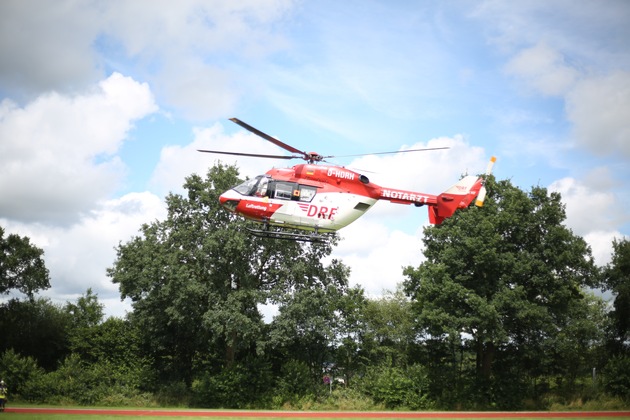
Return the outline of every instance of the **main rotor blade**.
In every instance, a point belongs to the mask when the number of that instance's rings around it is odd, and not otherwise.
[[[247,130],[276,145],[284,149],[293,153],[297,153],[303,155],[306,160],[308,154],[280,141],[277,139],[259,130],[240,120],[236,118],[230,118],[231,121],[239,125]]]
[[[331,158],[352,157],[356,157],[373,155],[394,154],[412,152],[430,151],[435,150],[440,150],[449,149],[449,147],[433,147],[435,148],[430,148],[412,149],[396,151],[380,152],[370,153],[356,154],[346,155],[328,156],[323,157],[325,158]]]
[[[219,154],[252,157],[266,158],[277,159],[291,159],[302,158],[302,156],[294,156],[278,155],[256,154],[233,152],[218,151],[197,149],[199,152]]]

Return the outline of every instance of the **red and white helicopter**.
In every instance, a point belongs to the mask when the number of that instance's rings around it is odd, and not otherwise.
[[[317,164],[335,156],[323,156],[317,153],[301,151],[235,118],[230,118],[233,122],[268,141],[294,154],[290,156],[204,150],[199,152],[276,159],[304,159],[306,163],[296,165],[291,168],[274,168],[231,189],[220,196],[220,203],[227,210],[263,225],[262,229],[248,229],[255,235],[264,237],[310,241],[324,240],[328,233],[335,232],[358,219],[379,200],[386,200],[394,203],[428,207],[429,219],[432,224],[439,224],[445,219],[452,216],[456,210],[468,207],[476,197],[476,206],[482,206],[486,195],[483,177],[465,176],[443,193],[435,195],[379,186],[370,182],[366,176],[340,166]],[[371,154],[389,154],[444,149],[448,147],[440,147],[376,153]],[[492,156],[485,174],[490,174],[496,158]],[[285,231],[284,227],[310,232],[304,234]],[[346,155],[337,157],[362,156],[358,155]]]

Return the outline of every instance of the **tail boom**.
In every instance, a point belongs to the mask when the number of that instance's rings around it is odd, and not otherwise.
[[[440,224],[446,219],[452,216],[457,209],[462,209],[467,208],[477,197],[476,206],[482,207],[486,194],[484,183],[484,177],[479,177],[470,175],[464,177],[444,192],[436,196],[429,194],[408,191],[389,188],[381,188],[378,194],[378,199],[383,199],[394,203],[405,204],[414,204],[418,206],[428,205],[429,221],[433,224]],[[497,157],[493,156],[490,160],[486,172],[486,177],[490,174]]]
[[[382,199],[387,200],[393,203],[404,204],[414,204],[420,206],[427,204],[430,205],[437,203],[437,197],[434,195],[390,188],[381,188],[378,199]]]

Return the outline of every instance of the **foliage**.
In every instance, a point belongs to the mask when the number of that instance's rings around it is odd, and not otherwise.
[[[138,387],[147,367],[145,360],[140,356],[139,337],[139,332],[129,321],[112,317],[102,323],[89,328],[74,329],[71,339],[71,349],[73,354],[77,356],[83,361],[89,363],[106,363],[111,365],[116,372],[128,374],[136,378],[132,383]]]
[[[140,393],[132,378],[127,377],[127,372],[123,372],[110,363],[103,362],[88,364],[84,362],[76,355],[70,355],[55,371],[32,377],[24,386],[21,396],[24,400],[32,402],[56,404],[73,404],[86,405],[107,404],[113,395],[117,395],[119,400],[133,400],[138,397]]]
[[[331,362],[336,339],[339,331],[341,314],[337,310],[340,306],[347,287],[347,268],[337,269],[338,262],[334,261],[328,275],[324,272],[310,277],[304,285],[299,285],[282,297],[278,315],[274,319],[270,326],[269,339],[269,344],[279,351],[305,363],[310,368],[312,380],[320,380],[322,372],[322,368],[327,362]]]
[[[359,389],[374,400],[378,404],[383,404],[386,409],[401,409],[424,410],[433,408],[433,402],[428,395],[429,381],[426,369],[420,365],[410,365],[405,368],[380,365],[382,366],[371,367],[366,370],[365,374],[359,381]]]
[[[549,374],[568,375],[575,367],[562,363],[565,355],[550,351],[555,336],[566,331],[563,337],[570,341],[576,337],[569,335],[572,314],[584,316],[589,310],[580,311],[571,309],[584,303],[583,286],[595,284],[596,272],[589,249],[584,240],[576,236],[562,224],[565,214],[560,195],[536,186],[527,194],[506,181],[496,182],[491,177],[488,181],[489,195],[483,208],[470,208],[460,212],[440,225],[425,229],[426,261],[417,268],[406,268],[406,291],[412,299],[419,327],[428,339],[427,344],[458,342],[476,355],[469,384],[478,391],[478,404],[492,404],[503,396],[494,383],[495,363],[499,353],[512,354],[513,369],[501,373],[517,377]],[[580,340],[592,340],[592,328]]]
[[[300,303],[291,296],[314,293],[318,296],[341,293],[346,285],[347,268],[335,261],[326,267],[320,261],[331,253],[331,243],[306,244],[290,241],[267,240],[250,235],[245,228],[245,222],[219,207],[219,194],[240,182],[236,167],[218,165],[209,170],[205,179],[195,175],[188,177],[185,184],[186,196],[171,194],[167,197],[168,215],[165,220],[143,225],[140,236],[118,246],[116,263],[107,271],[114,283],[118,284],[123,298],[130,297],[134,309],[129,319],[139,332],[141,353],[150,360],[158,383],[173,383],[181,381],[190,386],[197,372],[209,372],[204,381],[211,386],[216,371],[230,367],[266,350],[268,338],[258,306],[272,302],[282,308]]]
[[[208,353],[215,359],[225,358],[231,363],[240,349],[247,349],[261,327],[261,319],[256,306],[261,300],[257,287],[261,280],[251,268],[256,259],[249,237],[238,229],[243,227],[229,223],[232,216],[218,207],[218,194],[239,182],[235,168],[219,166],[211,169],[205,181],[195,175],[188,178],[185,187],[188,191],[187,197],[171,194],[167,197],[168,215],[167,220],[142,226],[142,235],[119,247],[115,265],[108,272],[114,283],[119,284],[122,297],[131,297],[134,311],[130,319],[140,331],[143,351],[153,362],[163,381],[168,382],[183,380],[190,385],[193,374],[193,367],[199,354]],[[265,267],[258,267],[261,273]]]
[[[355,388],[339,387],[331,390],[327,389],[323,390],[315,395],[309,394],[295,401],[285,402],[281,404],[274,405],[274,408],[287,410],[300,411],[367,411],[384,410],[383,405],[377,404],[369,397]]]
[[[630,356],[626,355],[618,355],[610,359],[607,364],[604,371],[605,375],[604,385],[607,392],[614,396],[626,399],[626,400],[630,399]]]
[[[622,353],[630,354],[630,241],[626,239],[620,240],[613,240],[613,253],[611,261],[603,270],[603,279],[604,287],[614,293],[613,311],[611,311],[609,315],[612,321],[610,339],[610,346],[613,352],[617,354]]]
[[[615,241],[612,261],[597,277],[587,244],[564,226],[564,209],[559,195],[537,187],[526,193],[504,181],[489,180],[485,207],[462,210],[439,226],[425,229],[426,262],[416,268],[407,268],[404,288],[375,299],[368,299],[361,287],[348,285],[349,269],[340,261],[329,257],[337,240],[314,244],[262,239],[248,235],[244,222],[218,206],[218,194],[240,182],[236,167],[217,165],[204,178],[194,175],[186,179],[185,194],[167,196],[168,218],[144,225],[138,236],[117,247],[117,259],[108,272],[124,298],[131,298],[133,310],[126,319],[103,319],[103,306],[90,288],[74,302],[58,307],[46,299],[10,300],[0,304],[0,376],[8,383],[11,397],[34,403],[62,404],[300,409],[304,410],[467,409],[627,408],[629,389],[627,291],[630,251],[627,241]],[[599,283],[613,291],[615,301],[611,312],[602,300],[584,290]],[[279,312],[269,323],[262,319],[259,306],[273,304]],[[328,385],[321,379],[325,374],[341,380]],[[591,375],[594,366],[602,382],[594,382]]]
[[[361,314],[361,318],[363,322],[362,337],[363,356],[366,364],[379,365],[385,363],[389,363],[395,366],[405,366],[412,350],[415,346],[414,316],[410,300],[404,295],[404,291],[399,287],[396,291],[387,293],[383,297],[368,300]]]
[[[31,299],[37,291],[46,289],[50,287],[49,276],[48,270],[45,266],[43,258],[43,250],[31,244],[28,237],[21,237],[15,234],[10,234],[5,237],[5,230],[0,226],[0,294],[7,294],[12,290],[16,290],[26,295]]]
[[[192,389],[195,396],[195,404],[201,407],[216,408],[248,408],[264,406],[271,399],[271,395],[274,390],[270,367],[264,360],[251,358],[238,363],[232,364],[217,374],[208,372],[199,379],[193,382]]]
[[[92,292],[92,288],[88,288],[85,295],[78,298],[76,303],[67,302],[65,306],[65,311],[71,316],[73,328],[90,328],[95,326],[102,322],[104,315],[104,305],[98,301],[98,296]]]
[[[282,364],[281,373],[275,382],[274,386],[275,402],[282,404],[288,403],[292,404],[307,396],[312,396],[316,394],[317,383],[313,380],[313,376],[309,367],[304,361],[294,360],[289,360]]]
[[[604,331],[602,326],[606,324],[606,306],[601,298],[585,292],[583,299],[571,301],[567,310],[567,317],[558,333],[547,340],[548,353],[552,354],[555,365],[554,371],[564,373],[560,376],[562,380],[558,380],[558,390],[567,395],[572,395],[580,391],[584,387],[580,383],[580,378],[591,377],[593,367],[600,367],[600,351],[604,344]]]
[[[11,349],[23,356],[31,356],[36,359],[38,365],[49,371],[55,369],[58,363],[69,354],[69,341],[70,319],[67,313],[58,305],[51,303],[49,299],[39,298],[31,300],[23,301],[12,299],[5,303],[0,305],[0,330],[3,334],[0,344],[0,351]]]
[[[0,378],[5,381],[9,390],[9,394],[13,396],[22,394],[24,386],[30,381],[36,380],[45,373],[37,364],[34,358],[21,356],[11,349],[4,351],[0,357]]]

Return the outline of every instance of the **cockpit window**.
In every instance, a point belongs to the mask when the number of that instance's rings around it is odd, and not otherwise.
[[[268,187],[269,181],[267,177],[262,177],[257,185],[255,195],[261,197],[267,196],[268,192]]]
[[[291,200],[294,196],[294,191],[297,191],[297,183],[279,181],[275,183],[275,193],[274,198],[282,199]]]
[[[256,195],[255,194],[260,188],[264,183],[264,189],[266,193],[268,181],[267,177],[263,175],[260,175],[252,179],[246,181],[234,188],[234,190],[243,195],[248,196]]]
[[[316,193],[316,187],[301,185],[300,186],[300,195],[299,200],[303,202],[311,202]]]

